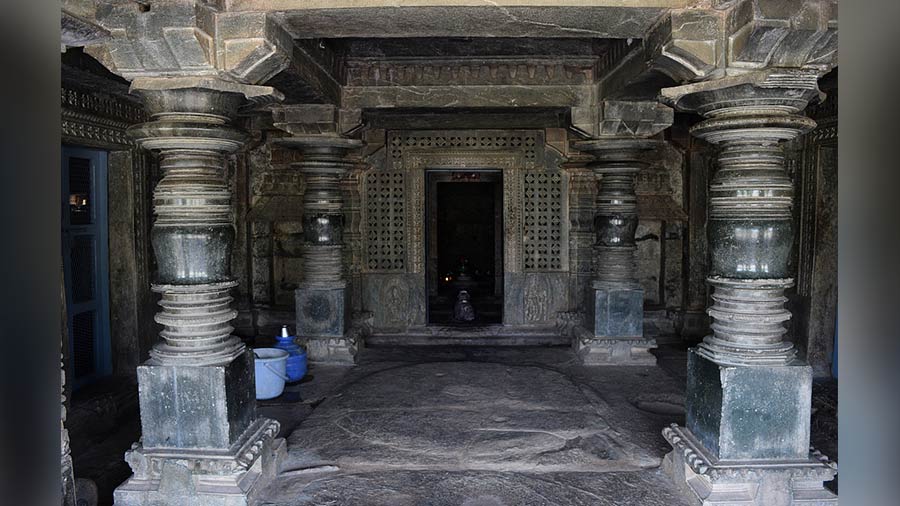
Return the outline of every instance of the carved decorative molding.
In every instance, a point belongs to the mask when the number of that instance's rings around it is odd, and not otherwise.
[[[383,60],[360,59],[348,61],[346,69],[346,86],[370,86],[497,85],[579,85],[592,83],[594,74],[594,61],[590,59],[566,60],[502,59],[444,60]]]
[[[146,120],[146,115],[141,107],[123,101],[114,97],[72,89],[61,88],[61,133],[63,138],[90,144],[99,144],[133,148],[135,144],[125,131],[130,125]]]
[[[97,116],[119,120],[127,126],[128,125],[146,120],[146,114],[141,106],[126,102],[111,96],[107,96],[73,89],[61,88],[61,104],[64,109],[82,110]]]

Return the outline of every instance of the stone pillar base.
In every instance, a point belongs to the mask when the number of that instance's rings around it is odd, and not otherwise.
[[[596,338],[584,328],[576,328],[574,350],[577,357],[582,365],[591,366],[608,365],[631,366],[653,366],[657,364],[656,357],[649,351],[657,347],[655,339],[635,338]]]
[[[145,448],[136,442],[124,457],[135,473],[114,491],[115,506],[182,506],[187,504],[209,506],[251,506],[258,503],[264,491],[278,473],[286,454],[286,445],[283,438],[275,438],[280,428],[277,421],[259,418],[231,448],[221,451],[208,449]]]
[[[593,336],[597,338],[643,338],[643,289],[638,283],[594,281],[593,286],[594,297],[593,308]]]
[[[643,334],[643,289],[638,283],[595,281],[593,285],[593,316],[587,323],[588,329],[579,327],[575,329],[575,339],[574,346],[576,354],[583,365],[656,365],[656,357],[648,351],[657,347],[656,340],[645,338]]]
[[[251,425],[256,417],[253,384],[255,374],[253,357],[250,350],[245,349],[238,357],[225,364],[205,366],[163,365],[152,359],[137,368],[140,410],[142,427],[142,443],[149,448],[180,448],[184,449],[229,448]],[[188,430],[192,427],[203,427],[205,430]]]
[[[834,506],[838,504],[838,497],[825,488],[823,483],[832,480],[836,473],[835,466],[815,450],[811,450],[806,458],[793,460],[718,460],[710,456],[689,430],[673,424],[662,432],[673,449],[663,460],[663,469],[673,480],[682,495],[690,504],[706,506]]]
[[[358,347],[356,342],[350,338],[343,337],[339,338],[310,338],[307,342],[307,351],[308,361],[315,363],[342,364],[351,365],[355,363],[355,357],[358,352]]]
[[[350,321],[349,295],[344,284],[331,287],[311,286],[302,286],[295,291],[297,335],[307,339],[308,360],[312,363],[336,363],[353,364],[357,351],[356,340],[349,336]]]
[[[702,445],[720,460],[758,459],[804,459],[809,451],[809,427],[811,415],[812,372],[810,367],[797,360],[788,365],[750,366],[723,365],[704,357],[696,348],[688,351],[686,395],[686,426]]]

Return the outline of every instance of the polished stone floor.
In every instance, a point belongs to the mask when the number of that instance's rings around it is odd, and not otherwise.
[[[270,488],[264,503],[272,505],[354,504],[363,505],[682,505],[670,482],[657,468],[669,448],[659,432],[670,422],[683,423],[683,381],[660,367],[617,367],[587,368],[576,365],[568,348],[498,348],[409,347],[368,349],[357,368],[311,368],[312,380],[291,388],[282,400],[261,403],[263,413],[284,420],[289,450],[284,472]]]

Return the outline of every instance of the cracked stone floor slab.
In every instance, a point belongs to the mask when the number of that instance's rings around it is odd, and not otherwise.
[[[281,474],[268,492],[265,503],[276,505],[338,504],[445,505],[593,504],[680,505],[673,486],[657,467],[669,448],[659,433],[669,422],[683,423],[683,383],[656,367],[619,367],[587,368],[577,365],[567,348],[420,348],[367,349],[359,365],[336,375],[333,369],[322,375],[334,384],[326,393],[319,384],[322,399],[288,435],[288,456]]]

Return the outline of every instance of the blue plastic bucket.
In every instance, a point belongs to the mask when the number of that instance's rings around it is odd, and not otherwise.
[[[289,355],[287,351],[274,348],[254,348],[255,362],[256,392],[256,399],[260,400],[271,399],[280,396],[283,392],[285,383],[288,378],[286,375],[286,368],[287,360]]]

